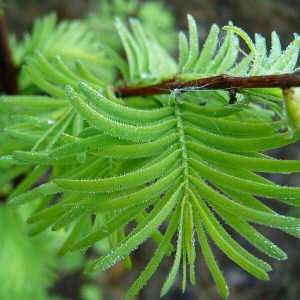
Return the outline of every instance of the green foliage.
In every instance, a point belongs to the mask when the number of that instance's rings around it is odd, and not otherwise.
[[[117,37],[117,33],[114,27],[114,20],[117,15],[122,21],[126,21],[129,18],[134,17],[139,19],[148,33],[152,33],[159,41],[165,45],[166,49],[170,50],[174,50],[176,36],[174,30],[174,17],[164,6],[162,2],[156,0],[154,1],[126,0],[101,0],[98,6],[98,11],[87,16],[85,23],[93,32],[97,33],[99,40],[106,45],[107,45],[118,51],[122,51],[122,44]]]
[[[17,300],[26,299],[54,299],[47,296],[46,288],[50,286],[55,278],[54,271],[57,267],[56,262],[52,254],[54,247],[48,244],[48,233],[33,238],[28,236],[24,228],[24,224],[20,214],[1,204],[0,209],[0,217],[1,227],[0,235],[2,240],[0,254],[1,269],[0,274],[1,286],[0,290],[2,299],[13,299]]]
[[[281,186],[261,176],[260,173],[291,173],[300,171],[300,161],[278,160],[261,152],[282,147],[300,139],[300,129],[295,127],[290,135],[290,123],[285,114],[284,99],[280,89],[239,89],[236,104],[228,104],[228,91],[179,89],[167,95],[119,99],[107,82],[89,71],[85,60],[70,65],[69,58],[61,55],[50,58],[40,49],[30,54],[23,69],[26,79],[49,96],[2,96],[0,100],[15,120],[6,130],[7,135],[22,145],[3,154],[1,162],[4,166],[35,167],[21,184],[21,188],[10,196],[10,205],[18,205],[33,202],[39,207],[28,220],[32,227],[31,234],[37,234],[50,226],[54,231],[65,227],[72,228],[59,253],[88,249],[107,237],[110,243],[110,249],[87,266],[86,273],[106,269],[122,259],[129,268],[131,264],[129,254],[150,237],[159,245],[148,265],[129,290],[128,297],[137,294],[153,274],[165,256],[175,251],[174,263],[162,289],[162,296],[169,290],[181,265],[183,273],[182,290],[186,289],[188,275],[191,283],[195,284],[196,241],[198,242],[206,262],[221,294],[227,298],[228,288],[210,247],[211,240],[234,262],[258,279],[267,280],[271,266],[238,244],[223,225],[224,221],[264,254],[277,259],[287,259],[286,253],[259,232],[252,224],[259,224],[276,228],[296,237],[300,236],[300,220],[294,217],[280,215],[260,200],[262,196],[290,205],[300,206],[300,188]],[[227,74],[241,76],[290,72],[294,70],[300,46],[300,40],[297,36],[286,50],[282,52],[278,36],[273,33],[271,50],[268,55],[264,38],[257,34],[254,42],[240,29],[230,24],[226,28],[226,36],[220,45],[219,27],[213,25],[206,41],[200,51],[196,22],[188,15],[189,37],[179,33],[179,59],[177,64],[137,20],[130,20],[131,32],[120,19],[115,23],[126,54],[126,60],[115,50],[105,46],[103,50],[110,65],[114,64],[122,75],[122,84],[140,86],[157,83],[175,76],[180,80]],[[45,183],[26,191],[51,165],[51,171]],[[239,36],[250,48],[249,55],[239,49]],[[130,233],[125,232],[126,225],[134,221],[135,226]],[[160,227],[166,220],[167,230],[162,234]],[[175,248],[170,242],[176,238]],[[94,54],[86,53],[91,59]],[[55,205],[51,200],[56,197]]]
[[[59,55],[68,65],[72,67],[75,61],[84,62],[86,68],[90,70],[93,74],[109,83],[115,78],[115,72],[111,65],[105,59],[103,52],[99,50],[99,41],[96,37],[95,33],[89,30],[85,24],[78,20],[68,21],[64,21],[57,24],[57,17],[55,13],[52,13],[47,16],[35,20],[31,34],[26,34],[22,42],[18,42],[13,35],[10,40],[11,48],[14,49],[13,54],[13,59],[16,66],[21,67],[26,59],[32,55],[34,51],[39,50],[49,60],[53,60],[57,62],[56,56]],[[21,88],[28,93],[32,93],[32,87],[26,75],[21,71],[19,75]],[[40,76],[36,72],[34,76]]]
[[[300,106],[300,91],[299,87],[294,89],[287,89],[284,91],[285,103],[285,111],[288,121],[289,119],[291,130],[293,130],[293,128],[299,128],[300,126],[300,120],[299,116]]]

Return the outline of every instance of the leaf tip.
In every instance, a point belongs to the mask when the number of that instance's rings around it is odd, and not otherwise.
[[[96,267],[94,263],[95,262],[93,262],[89,264],[86,268],[83,273],[86,275],[90,274],[98,269]]]
[[[19,206],[19,197],[17,196],[15,197],[14,197],[8,200],[7,205],[10,207],[15,207]]]

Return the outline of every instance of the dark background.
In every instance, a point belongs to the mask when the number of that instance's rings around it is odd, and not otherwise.
[[[293,38],[293,32],[300,32],[300,0],[244,0],[240,1],[228,0],[167,0],[165,5],[176,15],[176,26],[180,29],[186,30],[186,14],[191,13],[199,24],[200,38],[204,39],[212,23],[222,26],[227,24],[229,19],[249,33],[252,38],[255,32],[261,33],[268,41],[272,30],[276,30],[286,47]],[[300,296],[300,253],[299,255],[300,241],[277,230],[261,227],[261,231],[284,250],[289,255],[289,260],[284,262],[272,260],[259,253],[232,231],[232,235],[243,245],[270,263],[274,270],[270,275],[271,280],[267,282],[257,280],[239,268],[216,249],[215,254],[228,282],[230,290],[230,300],[261,300],[298,300]],[[83,16],[88,12],[96,9],[97,0],[45,0],[41,1],[33,0],[9,0],[7,6],[7,18],[10,31],[15,32],[20,36],[31,28],[32,20],[36,17],[45,14],[51,10],[56,10],[60,18],[75,18]],[[143,269],[150,258],[155,248],[153,243],[149,242],[143,245],[133,254],[134,268],[130,271],[126,271],[121,265],[117,265],[110,270],[97,282],[104,294],[104,300],[114,300],[125,299],[126,290]],[[179,275],[172,290],[162,299],[175,300],[217,300],[221,299],[209,274],[198,248],[198,257],[196,265],[197,284],[193,287],[190,286],[185,294],[181,294],[181,279]],[[64,299],[79,300],[78,289],[84,280],[84,276],[80,272],[60,278],[50,292],[59,295]],[[167,258],[141,293],[136,299],[147,300],[159,299],[159,292],[172,264],[172,258]],[[281,158],[300,159],[299,144],[281,150],[273,155]],[[299,176],[275,176],[274,180],[283,184],[300,185]],[[285,212],[286,208],[275,204],[275,209]],[[299,210],[291,209],[291,214],[300,216]]]
[[[199,33],[204,37],[212,23],[222,26],[227,24],[229,20],[233,21],[235,25],[239,26],[252,35],[256,32],[268,37],[273,30],[277,32],[285,45],[290,42],[295,32],[299,33],[300,21],[300,0],[242,0],[238,1],[234,0],[165,0],[166,5],[176,16],[176,24],[178,28],[182,29],[186,28],[186,13],[192,13],[203,31]],[[9,0],[7,3],[8,10],[7,15],[9,23],[11,29],[20,33],[29,29],[33,18],[44,14],[52,10],[56,10],[61,18],[75,18],[83,16],[88,12],[96,9],[99,0],[75,0],[71,1],[67,0]]]

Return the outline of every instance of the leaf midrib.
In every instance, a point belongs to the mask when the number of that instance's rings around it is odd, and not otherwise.
[[[181,157],[181,165],[183,169],[183,174],[184,192],[185,196],[188,196],[189,184],[189,170],[188,157],[186,143],[184,127],[183,120],[181,116],[181,112],[180,110],[179,103],[175,102],[175,113],[176,125],[179,135],[179,149]]]

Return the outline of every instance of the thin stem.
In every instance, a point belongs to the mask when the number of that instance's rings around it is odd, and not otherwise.
[[[155,85],[140,87],[125,86],[116,90],[116,94],[121,97],[148,96],[162,94],[167,94],[173,91],[184,92],[195,90],[217,90],[247,88],[278,88],[287,89],[285,88],[300,86],[300,70],[293,73],[274,75],[239,77],[231,76],[224,74],[212,77],[198,79],[189,81],[181,82],[174,78]]]
[[[7,94],[12,95],[20,93],[17,81],[17,72],[12,60],[11,53],[9,48],[7,28],[4,16],[0,16],[0,94]]]

